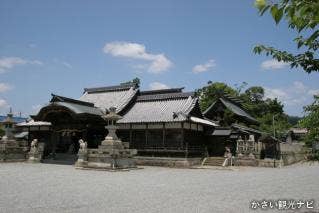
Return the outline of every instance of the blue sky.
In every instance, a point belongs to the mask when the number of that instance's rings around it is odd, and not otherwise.
[[[6,113],[11,105],[16,113],[21,112],[26,115],[35,113],[43,105],[49,101],[51,93],[77,98],[81,96],[84,87],[90,87],[112,85],[138,77],[141,79],[143,89],[185,86],[188,91],[204,86],[209,80],[224,82],[232,86],[245,81],[250,86],[260,85],[266,88],[267,97],[278,97],[285,105],[286,113],[293,115],[302,115],[302,106],[311,103],[312,95],[319,92],[318,73],[308,74],[299,70],[290,70],[286,64],[274,62],[268,57],[253,54],[252,49],[255,44],[262,43],[293,51],[297,49],[292,41],[296,34],[283,23],[276,26],[268,15],[259,17],[252,1],[213,1],[209,0],[195,1],[152,1],[148,0],[138,1],[83,1],[79,0],[57,1],[31,0],[27,1],[1,0],[0,5],[0,114]]]

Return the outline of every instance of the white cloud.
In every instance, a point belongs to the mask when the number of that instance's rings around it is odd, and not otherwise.
[[[170,87],[165,84],[158,82],[153,82],[149,84],[150,89],[153,90],[165,89],[169,89]]]
[[[0,83],[0,93],[2,93],[12,89],[13,87],[11,85],[4,83]]]
[[[60,64],[69,69],[72,69],[73,67],[71,64],[65,61],[61,60],[57,58],[54,58],[53,61],[55,63]]]
[[[34,43],[31,43],[27,45],[29,46],[27,47],[32,48],[36,48],[38,46]]]
[[[313,101],[313,97],[311,97],[315,94],[319,94],[319,89],[310,88],[299,81],[295,81],[291,86],[278,88],[271,88],[265,87],[265,97],[273,99],[276,98],[281,101],[284,105],[295,112],[301,113],[302,111],[302,107],[309,104]]]
[[[193,73],[198,73],[205,72],[216,66],[215,60],[211,59],[209,61],[203,64],[199,64],[194,66],[192,70]]]
[[[267,70],[275,70],[282,69],[288,66],[289,64],[285,62],[281,61],[280,62],[274,59],[270,59],[272,60],[267,60],[261,63],[261,68]]]
[[[319,89],[312,89],[308,91],[308,94],[313,96],[314,95],[319,95]]]
[[[265,97],[268,98],[273,99],[278,98],[276,99],[282,100],[286,98],[287,96],[287,92],[286,94],[285,90],[281,89],[271,88],[265,88]]]
[[[6,100],[2,99],[0,99],[0,109],[5,108],[9,107],[8,106],[8,102],[7,104]]]
[[[115,41],[117,42],[114,42],[106,43],[103,49],[104,52],[111,55],[115,57],[121,57],[130,59],[134,59],[146,61],[151,62],[146,66],[149,72],[154,73],[161,73],[168,70],[168,69],[172,67],[173,63],[163,54],[152,54],[147,52],[145,46],[137,43],[123,42]]]
[[[29,60],[17,57],[4,57],[0,58],[0,73],[3,73],[8,71],[18,65],[43,65],[43,63],[41,61],[37,60]]]
[[[63,65],[68,68],[71,69],[74,67],[69,63],[67,62],[61,62],[62,64]]]

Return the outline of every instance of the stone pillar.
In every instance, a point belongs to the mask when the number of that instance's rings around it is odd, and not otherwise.
[[[236,150],[237,154],[237,157],[242,157],[244,155],[246,147],[245,148],[245,143],[243,139],[242,141],[242,139],[239,135],[239,139],[237,141],[237,146]]]

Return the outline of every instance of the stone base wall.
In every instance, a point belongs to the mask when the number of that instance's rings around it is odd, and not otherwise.
[[[257,159],[245,158],[236,158],[234,164],[237,166],[254,166],[254,167],[258,166],[258,161]]]
[[[290,152],[286,152],[281,154],[281,159],[258,159],[258,166],[263,167],[278,167],[285,166],[300,162],[301,161],[305,159],[305,153],[301,152],[300,153]]]
[[[18,142],[13,141],[16,142],[12,145],[13,144],[3,144],[5,143],[0,144],[0,162],[13,162],[17,161],[18,162],[23,161],[27,159],[27,147],[20,147],[18,143]]]
[[[270,159],[258,159],[258,166],[261,167],[269,167],[274,168],[284,166],[283,163],[283,161],[282,160]]]
[[[282,157],[283,165],[289,165],[299,162],[306,159],[305,158],[306,153],[304,152],[294,153],[296,152],[285,152],[287,153],[282,153]]]
[[[152,166],[172,167],[183,168],[188,168],[194,166],[200,166],[202,161],[202,159],[200,158],[174,158],[168,157],[151,157],[138,156],[134,157],[135,160],[137,165]]]
[[[0,162],[18,162],[25,161],[26,159],[26,153],[0,153]]]

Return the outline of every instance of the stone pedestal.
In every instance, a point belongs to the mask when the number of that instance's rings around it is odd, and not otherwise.
[[[77,160],[75,165],[77,168],[86,167],[88,166],[88,154],[87,143],[85,142],[81,139],[80,138],[79,143],[80,147],[78,153],[78,160]]]
[[[29,152],[28,155],[28,161],[26,162],[33,163],[37,163],[41,162],[43,154],[44,148],[44,144],[42,143],[38,143],[37,139],[34,139],[31,143],[31,147]]]
[[[237,141],[237,154],[236,165],[241,166],[258,166],[258,161],[256,160],[255,153],[255,141],[253,136],[251,136],[250,135],[249,140],[244,140],[240,138]]]
[[[114,140],[107,137],[101,143],[98,149],[94,149],[80,150],[78,154],[78,159],[76,163],[76,168],[86,168],[109,169],[122,169],[135,168],[136,164],[133,156],[137,154],[137,150],[133,149],[129,149],[125,148],[120,140]]]
[[[115,108],[111,108],[110,113],[105,116],[105,120],[109,123],[106,127],[108,131],[108,134],[102,142],[98,149],[86,149],[86,143],[80,143],[80,149],[78,155],[78,160],[76,163],[76,168],[85,168],[108,169],[114,170],[118,169],[122,169],[135,168],[136,164],[133,156],[137,154],[137,150],[133,149],[129,149],[127,145],[124,146],[124,143],[117,137],[116,132],[117,128],[118,128],[115,124],[120,117],[115,112]]]

